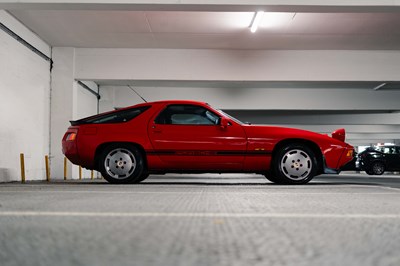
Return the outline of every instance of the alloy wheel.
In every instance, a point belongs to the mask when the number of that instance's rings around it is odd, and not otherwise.
[[[109,152],[106,157],[104,161],[104,166],[107,173],[110,177],[117,179],[124,179],[129,177],[135,171],[137,163],[135,157],[131,151],[127,149],[122,148],[118,148]]]
[[[280,164],[283,174],[288,178],[295,181],[299,181],[307,178],[312,170],[312,160],[309,154],[302,150],[298,149],[293,149],[286,152],[282,157]]]

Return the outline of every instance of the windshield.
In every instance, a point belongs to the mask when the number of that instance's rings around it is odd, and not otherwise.
[[[217,110],[223,115],[229,118],[239,124],[244,124],[244,123],[237,119],[233,117],[219,109]]]

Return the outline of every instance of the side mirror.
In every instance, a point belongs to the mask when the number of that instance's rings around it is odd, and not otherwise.
[[[221,117],[220,122],[220,127],[225,130],[228,126],[229,124],[229,122],[227,118],[223,117]]]

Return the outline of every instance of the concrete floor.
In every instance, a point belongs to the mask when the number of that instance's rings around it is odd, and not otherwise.
[[[343,174],[338,176],[323,176],[315,178],[310,184],[302,186],[285,186],[273,185],[259,175],[187,175],[151,177],[140,185],[110,185],[101,180],[18,184],[0,184],[0,265],[58,265],[161,265],[165,266],[214,265],[234,266],[239,265],[352,265],[400,265],[400,175],[373,177],[356,174]]]

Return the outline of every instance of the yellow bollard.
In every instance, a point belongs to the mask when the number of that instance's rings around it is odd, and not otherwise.
[[[21,153],[20,156],[21,173],[21,183],[25,183],[25,170],[24,155],[25,154]]]
[[[82,178],[82,168],[83,167],[79,166],[79,180],[83,179]]]
[[[68,158],[64,157],[64,180],[67,180],[67,159]]]
[[[93,181],[94,177],[94,172],[95,171],[91,170],[91,178]]]
[[[46,178],[47,182],[50,182],[50,174],[49,161],[49,157],[47,154],[45,157],[46,174]]]

